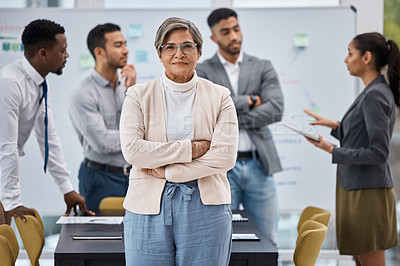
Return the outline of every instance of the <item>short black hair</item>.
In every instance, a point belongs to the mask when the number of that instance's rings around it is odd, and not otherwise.
[[[24,46],[24,53],[27,58],[31,58],[42,48],[50,48],[57,43],[56,36],[58,34],[65,34],[65,29],[61,25],[49,20],[45,19],[38,19],[29,23],[25,28],[22,34],[21,39]]]
[[[221,20],[226,19],[230,17],[233,17],[238,18],[238,16],[236,12],[234,10],[226,8],[218,8],[220,9],[215,9],[208,17],[207,21],[210,28],[211,28],[216,24],[220,22]]]
[[[118,25],[110,23],[106,23],[104,24],[100,24],[93,28],[89,33],[87,39],[87,45],[90,52],[95,59],[95,57],[94,51],[96,47],[106,48],[105,47],[106,40],[104,36],[107,33],[117,31],[121,31],[120,27]]]

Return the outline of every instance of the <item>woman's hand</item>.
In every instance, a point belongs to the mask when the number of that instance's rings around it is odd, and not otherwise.
[[[152,169],[142,168],[141,171],[143,173],[149,174],[161,179],[165,179],[165,166],[161,167],[160,167]]]
[[[332,153],[334,146],[330,143],[324,140],[321,134],[319,136],[319,142],[307,137],[306,138],[308,141],[321,149],[326,151],[331,154],[333,154]]]
[[[195,159],[200,157],[206,153],[209,150],[211,142],[206,140],[193,140],[192,143],[192,159]]]
[[[339,123],[336,121],[331,120],[320,116],[312,112],[308,109],[304,109],[304,112],[313,117],[316,121],[312,122],[310,122],[310,125],[319,125],[328,127],[334,130],[335,129],[339,126]]]

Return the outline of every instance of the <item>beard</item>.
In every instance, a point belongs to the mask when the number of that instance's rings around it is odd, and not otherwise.
[[[241,42],[238,42],[230,43],[227,45],[226,46],[222,44],[219,42],[217,43],[220,49],[227,53],[231,55],[235,55],[240,53],[241,49]],[[239,43],[240,44],[239,49],[232,48],[232,45],[237,44]]]
[[[63,71],[64,66],[65,68],[66,62],[65,60],[63,64],[59,69],[58,69],[54,72],[52,72],[58,75],[61,75]]]
[[[108,63],[107,63],[109,67],[116,69],[122,68],[128,63],[123,62],[125,63],[121,63],[120,61],[116,62],[118,61],[108,61]]]

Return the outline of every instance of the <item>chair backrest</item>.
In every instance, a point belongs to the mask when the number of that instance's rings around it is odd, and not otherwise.
[[[0,224],[2,224],[6,223],[5,218],[5,212],[4,207],[1,202],[0,200]]]
[[[308,220],[311,220],[319,222],[326,226],[328,225],[331,213],[327,210],[311,206],[307,206],[302,212],[297,226],[298,233],[303,223]]]
[[[8,266],[14,266],[15,264],[14,256],[9,242],[5,236],[1,235],[0,236],[0,251],[1,265]]]
[[[99,206],[99,210],[118,210],[122,211],[124,210],[123,203],[125,198],[123,197],[106,197],[101,200]]]
[[[15,221],[25,249],[26,250],[32,266],[39,266],[39,260],[44,244],[45,239],[44,232],[43,224],[40,216],[35,209],[31,208],[35,213],[36,217],[29,215],[25,215],[26,221],[27,222],[23,222],[19,217],[15,218]]]
[[[19,253],[19,246],[15,234],[13,230],[9,225],[5,224],[1,224],[0,227],[0,257],[3,264],[0,265],[14,265]]]
[[[310,266],[314,265],[317,259],[321,249],[323,243],[327,233],[327,227],[319,222],[309,220],[304,222],[301,228],[300,228],[293,257],[293,261],[296,266]]]

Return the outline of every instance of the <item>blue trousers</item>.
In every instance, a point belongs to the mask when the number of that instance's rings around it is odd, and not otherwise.
[[[238,210],[241,202],[244,208],[249,214],[257,226],[272,243],[277,249],[277,225],[279,217],[278,208],[277,192],[274,177],[267,174],[261,162],[257,157],[252,159],[238,159],[233,169],[229,170],[227,175],[230,183],[232,202],[231,206],[232,210]]]
[[[182,184],[167,182],[162,197],[160,214],[156,215],[143,215],[133,213],[127,210],[124,219],[124,233],[126,266],[142,266],[146,265],[157,266],[171,266],[175,265],[184,266],[196,265],[201,266],[223,266],[229,264],[231,250],[232,222],[232,215],[229,205],[204,205],[201,201],[197,181],[192,181]]]
[[[85,199],[86,207],[90,210],[94,211],[98,211],[99,204],[102,199],[106,197],[125,197],[127,189],[129,185],[129,178],[127,175],[111,173],[99,170],[86,166],[83,162],[80,167],[78,178],[79,178],[79,192]]]

